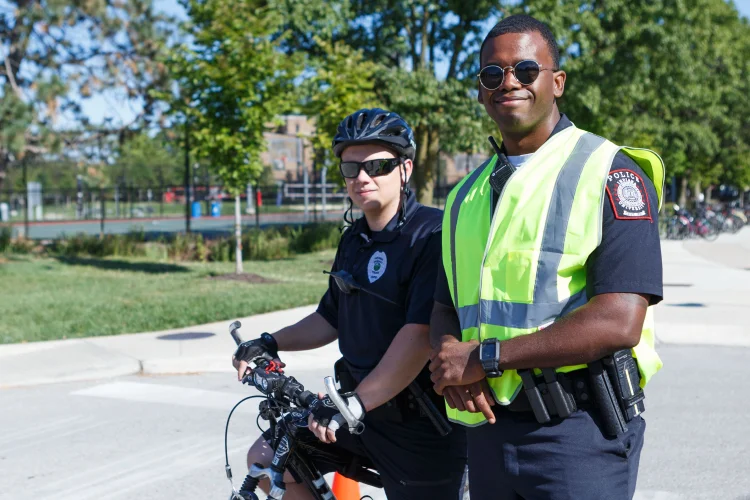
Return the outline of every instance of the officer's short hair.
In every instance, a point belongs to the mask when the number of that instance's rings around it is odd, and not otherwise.
[[[531,16],[524,14],[519,14],[507,17],[497,23],[487,35],[482,43],[480,50],[480,65],[481,63],[481,55],[485,45],[488,40],[507,33],[524,33],[537,32],[541,34],[547,45],[552,56],[554,68],[559,70],[560,58],[560,54],[557,42],[550,28],[544,23]]]

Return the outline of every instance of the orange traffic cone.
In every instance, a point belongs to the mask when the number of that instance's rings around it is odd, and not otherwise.
[[[360,496],[359,483],[353,480],[339,474],[340,473],[335,473],[333,481],[332,491],[337,500],[360,500]]]

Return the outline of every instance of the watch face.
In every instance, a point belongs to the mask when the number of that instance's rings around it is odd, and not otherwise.
[[[490,345],[491,344],[482,344],[480,350],[480,361],[489,361],[494,360],[494,344]]]

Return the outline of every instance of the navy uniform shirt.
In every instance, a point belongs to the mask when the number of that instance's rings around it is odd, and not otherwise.
[[[652,181],[634,161],[623,153],[618,151],[613,161],[605,190],[602,223],[602,241],[587,261],[587,287],[588,297],[606,293],[635,293],[649,295],[651,306],[660,302],[663,296],[662,265],[658,224],[658,199]],[[435,300],[445,305],[453,306],[445,269],[440,265],[436,287]],[[551,135],[573,125],[566,115],[562,115]]]
[[[442,211],[418,204],[413,193],[407,197],[405,204],[405,223],[398,228],[398,213],[382,231],[374,232],[370,230],[364,217],[357,220],[342,236],[332,269],[349,271],[359,285],[397,303],[395,305],[361,291],[348,294],[341,292],[332,277],[317,310],[338,332],[340,350],[345,359],[356,369],[370,370],[376,366],[401,328],[408,323],[429,325],[437,273],[440,267]]]

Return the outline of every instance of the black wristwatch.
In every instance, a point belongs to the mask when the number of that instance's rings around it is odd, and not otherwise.
[[[487,378],[496,378],[501,376],[503,372],[499,369],[500,353],[500,348],[501,342],[497,339],[496,338],[484,340],[480,345],[479,357]]]

